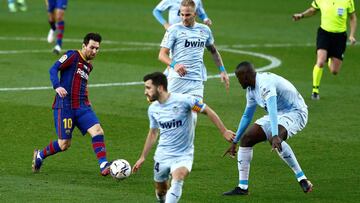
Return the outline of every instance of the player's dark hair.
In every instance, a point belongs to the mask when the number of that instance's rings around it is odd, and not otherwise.
[[[164,90],[167,91],[167,79],[165,75],[163,73],[159,72],[155,72],[148,74],[144,76],[143,81],[145,82],[149,80],[152,80],[152,83],[156,86],[163,86]]]
[[[84,37],[83,42],[83,44],[87,45],[89,42],[91,40],[101,43],[102,38],[100,34],[96,33],[89,33]]]
[[[242,72],[255,72],[254,67],[252,63],[247,61],[242,61],[244,62],[239,63],[236,68],[235,71],[235,73]]]

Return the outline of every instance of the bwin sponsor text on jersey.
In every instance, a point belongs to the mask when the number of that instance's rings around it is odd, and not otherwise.
[[[198,41],[191,41],[185,40],[185,47],[203,47],[205,46],[205,42],[200,40],[199,38]]]
[[[159,122],[160,127],[164,129],[176,128],[181,126],[183,125],[182,120],[176,120],[174,119],[171,121],[161,123],[163,122]]]

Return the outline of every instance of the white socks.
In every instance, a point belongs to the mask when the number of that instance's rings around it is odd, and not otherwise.
[[[239,182],[238,186],[242,189],[247,190],[248,188],[248,181],[249,177],[250,163],[252,159],[253,155],[253,148],[251,147],[239,147],[238,154],[238,162],[239,178]]]
[[[290,146],[284,141],[283,140],[281,144],[282,148],[282,152],[280,154],[278,151],[278,154],[283,161],[292,169],[295,174],[298,181],[303,180],[301,179],[306,179],[306,177],[303,172]]]
[[[171,182],[171,186],[167,192],[166,194],[166,198],[165,202],[168,203],[177,203],[179,200],[181,196],[182,192],[183,180],[172,180]]]

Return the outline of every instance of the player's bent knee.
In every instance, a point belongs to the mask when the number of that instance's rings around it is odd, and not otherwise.
[[[189,173],[188,169],[184,167],[181,167],[177,169],[172,173],[172,176],[173,180],[180,180],[180,181],[185,179],[185,178]]]
[[[101,126],[99,125],[101,124],[95,124],[95,125],[88,129],[89,134],[92,136],[100,135],[104,135],[104,132]]]
[[[64,151],[68,149],[71,145],[71,140],[59,140],[58,143],[61,150]]]
[[[247,134],[243,134],[245,135],[241,137],[240,142],[240,146],[243,147],[252,147],[250,135],[249,137]]]

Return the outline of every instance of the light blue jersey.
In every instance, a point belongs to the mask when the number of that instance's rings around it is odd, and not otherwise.
[[[160,12],[164,12],[164,11],[168,10],[168,23],[171,25],[181,22],[180,11],[181,1],[183,0],[162,0],[155,8],[154,10],[156,10]],[[197,15],[203,20],[207,19],[207,16],[203,8],[201,0],[193,0],[195,4],[195,7]],[[160,22],[164,21],[162,20],[158,21]]]
[[[209,46],[214,44],[214,39],[210,28],[206,25],[198,23],[195,23],[193,27],[185,27],[182,23],[178,23],[169,27],[164,36],[160,46],[170,49],[172,56],[172,60],[173,60],[180,64],[184,64],[188,73],[182,77],[176,72],[171,68],[169,72],[168,78],[179,78],[191,80],[196,80],[205,81],[206,79],[204,75],[206,69],[203,62],[203,58],[205,46]]]
[[[266,110],[266,100],[273,96],[277,96],[277,108],[278,114],[289,112],[295,110],[306,110],[307,106],[305,103],[303,98],[296,89],[289,81],[278,75],[266,72],[261,73],[257,72],[256,75],[256,81],[255,88],[247,87],[247,107],[253,106],[257,104]]]
[[[154,158],[156,161],[172,158],[186,156],[192,157],[194,152],[194,123],[192,120],[192,111],[202,112],[205,108],[206,105],[194,97],[190,95],[174,93],[171,93],[167,101],[162,104],[156,101],[151,104],[148,110],[148,115],[150,123],[150,128],[155,129],[160,129],[160,136]]]

